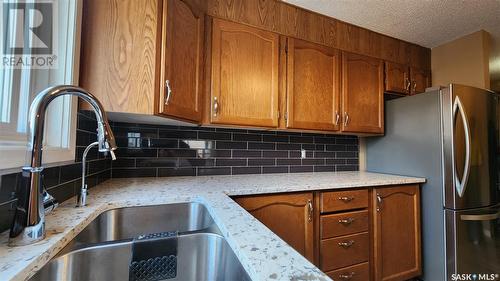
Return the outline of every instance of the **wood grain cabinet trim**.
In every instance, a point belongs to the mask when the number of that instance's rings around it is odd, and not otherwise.
[[[360,189],[358,190],[347,190],[326,192],[322,192],[320,197],[321,203],[321,213],[333,212],[338,211],[366,208],[368,205],[368,189]]]
[[[369,262],[363,263],[347,267],[325,273],[334,280],[343,281],[366,281],[370,280]]]
[[[368,261],[370,249],[369,236],[368,232],[350,235],[327,239],[320,242],[320,266],[323,271],[329,271],[360,263]]]
[[[212,50],[211,56],[212,60],[210,113],[211,123],[220,124],[265,127],[278,127],[279,55],[279,34],[239,24],[218,19],[213,19],[212,32]]]
[[[340,96],[340,51],[335,49],[293,38],[288,38],[287,43],[287,125],[288,128],[317,130],[325,130],[334,131],[339,130],[340,116],[340,110],[339,106]]]
[[[368,231],[369,227],[369,215],[367,210],[361,210],[363,211],[347,212],[336,214],[322,215],[320,219],[321,231],[321,239],[331,238],[333,237],[351,234]]]

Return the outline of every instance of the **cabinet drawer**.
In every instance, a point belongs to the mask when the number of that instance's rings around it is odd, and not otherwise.
[[[369,257],[369,237],[367,232],[363,233],[322,240],[320,243],[320,259],[321,269],[324,271],[328,271],[368,261]]]
[[[339,236],[351,234],[368,231],[368,213],[367,209],[362,211],[358,211],[342,213],[338,214],[322,215],[320,219],[321,223],[321,238],[324,239]]]
[[[328,272],[326,274],[331,278],[334,280],[343,281],[364,281],[369,280],[369,263],[367,262],[363,263]]]
[[[355,190],[341,191],[325,192],[321,193],[321,213],[329,212],[361,208],[366,208],[368,205],[368,192],[367,188],[362,190]]]

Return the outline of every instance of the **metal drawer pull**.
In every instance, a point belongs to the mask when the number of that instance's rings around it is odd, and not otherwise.
[[[335,125],[339,125],[340,119],[340,115],[338,111],[336,113],[336,118]]]
[[[356,272],[351,272],[349,273],[343,273],[338,275],[339,279],[344,280],[350,280],[354,277],[355,273]]]
[[[339,242],[338,244],[339,246],[344,248],[346,249],[352,246],[355,242],[354,240],[350,240],[348,241]]]
[[[348,218],[344,219],[339,219],[338,223],[339,222],[341,224],[345,225],[349,225],[354,222],[354,219],[352,218]]]
[[[352,197],[342,196],[337,199],[339,200],[347,203],[355,199],[353,198],[355,197]]]

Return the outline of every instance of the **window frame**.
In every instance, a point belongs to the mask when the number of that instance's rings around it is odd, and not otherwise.
[[[67,44],[66,48],[59,48],[59,68],[43,71],[34,69],[13,71],[14,75],[18,75],[17,79],[30,80],[30,88],[34,85],[54,85],[56,81],[62,81],[66,84],[78,85],[80,53],[81,25],[83,0],[63,0],[58,2],[58,17],[67,16],[64,20],[60,18],[59,22],[74,23],[74,28],[68,28],[64,30],[65,40],[59,40],[59,44]],[[60,163],[75,162],[76,148],[76,135],[78,102],[76,97],[65,96],[55,99],[49,106],[46,119],[61,118],[70,121],[66,122],[58,122],[57,126],[45,123],[45,129],[43,153],[43,164],[51,166]],[[28,102],[29,98],[18,97],[17,102],[11,105],[11,118],[18,118],[19,122],[0,123],[0,155],[0,170],[9,170],[21,167],[29,162],[30,153],[27,149],[27,134],[17,133],[18,125],[23,122],[27,123],[27,115],[18,113],[19,102]],[[16,83],[12,79],[11,86],[13,92],[20,92],[22,83]],[[31,75],[36,71],[38,75]]]

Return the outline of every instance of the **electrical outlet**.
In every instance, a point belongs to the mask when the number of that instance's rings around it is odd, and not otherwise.
[[[302,149],[301,150],[301,157],[302,159],[306,158],[306,150]]]

